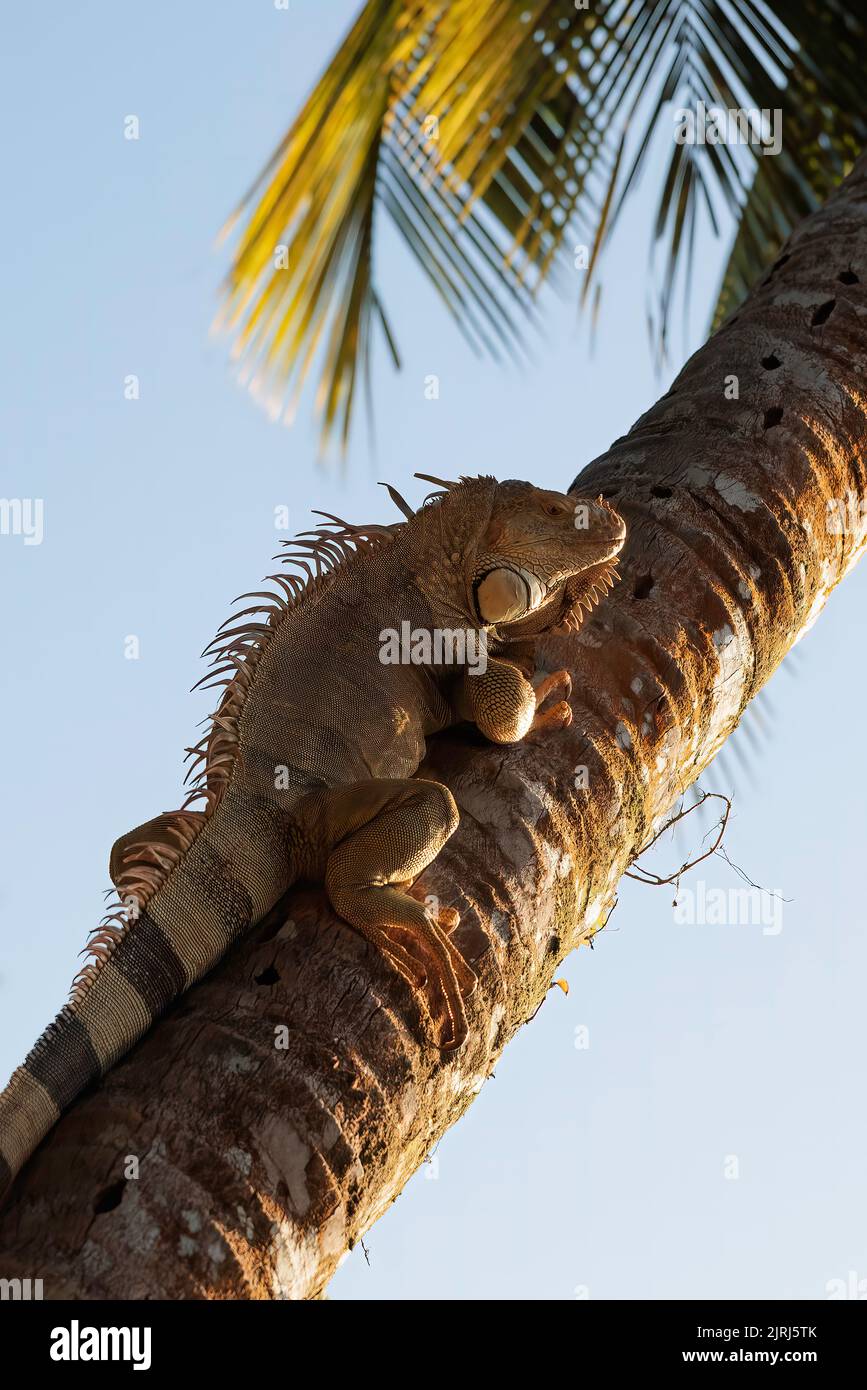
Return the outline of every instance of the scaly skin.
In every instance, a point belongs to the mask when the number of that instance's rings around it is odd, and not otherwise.
[[[392,527],[350,528],[338,521],[294,542],[299,567],[318,571],[305,586],[294,576],[274,576],[281,592],[254,595],[261,601],[211,645],[224,692],[209,735],[192,754],[205,763],[192,798],[204,798],[204,809],[165,813],[118,840],[109,864],[120,902],[91,940],[92,963],[76,978],[71,1001],[46,1031],[0,1097],[0,1189],[5,1187],[74,1096],[127,1052],[171,1001],[212,968],[236,939],[264,916],[298,876],[321,880],[340,916],[379,948],[411,986],[424,994],[439,1047],[457,1049],[468,1035],[464,1000],[474,989],[475,975],[450,938],[459,918],[453,908],[432,912],[407,891],[458,826],[458,810],[447,787],[415,777],[429,736],[468,718],[493,742],[507,743],[563,726],[571,719],[567,673],[553,673],[534,690],[528,679],[533,638],[548,630],[570,630],[610,584],[625,524],[607,504],[539,490],[526,483],[479,478],[448,485],[414,515],[393,492],[409,520]],[[470,662],[383,663],[383,634],[404,624],[415,634],[455,631],[485,637],[494,649],[484,670]],[[543,713],[539,706],[556,692],[563,698]]]

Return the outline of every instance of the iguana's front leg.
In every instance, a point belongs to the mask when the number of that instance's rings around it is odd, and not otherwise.
[[[490,741],[503,744],[518,742],[530,733],[564,728],[571,722],[572,714],[567,699],[571,689],[571,679],[567,671],[563,670],[547,675],[535,689],[518,665],[506,659],[490,658],[484,673],[465,672],[459,679],[452,696],[452,703],[458,717],[472,721]],[[541,706],[555,690],[562,690],[564,698],[543,713]]]
[[[458,811],[450,791],[439,783],[421,780],[374,780],[332,790],[324,796],[324,832],[331,849],[325,869],[325,887],[336,912],[379,948],[414,989],[425,992],[433,1018],[446,1021],[438,1042],[445,1049],[457,1048],[464,1041],[468,1030],[463,998],[474,990],[477,977],[448,936],[459,920],[453,908],[433,913],[404,891],[432,861],[458,825]]]

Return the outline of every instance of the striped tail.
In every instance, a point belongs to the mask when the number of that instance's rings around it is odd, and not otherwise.
[[[114,1065],[143,1036],[157,1017],[181,994],[217,964],[233,944],[276,903],[290,883],[285,846],[266,819],[255,826],[259,842],[251,841],[255,819],[246,814],[246,834],[234,829],[241,821],[223,805],[192,835],[166,875],[166,855],[161,856],[162,872],[144,906],[121,928],[99,929],[104,944],[73,993],[73,998],[42,1035],[0,1096],[0,1196],[4,1193],[33,1151],[80,1092]]]

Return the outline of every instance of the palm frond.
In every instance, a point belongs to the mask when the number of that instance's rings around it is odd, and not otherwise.
[[[860,150],[867,144],[867,120],[862,114],[863,100],[853,86],[857,46],[863,47],[867,25],[860,15],[855,21],[845,5],[833,4],[827,7],[797,6],[786,12],[787,25],[809,46],[793,69],[785,94],[785,141],[779,159],[761,159],[742,210],[737,233],[726,265],[713,318],[714,329],[738,307],[760,272],[774,261],[795,225],[823,202],[835,185],[848,173]],[[843,37],[850,32],[851,43]]]
[[[699,225],[718,231],[725,211],[739,226],[719,295],[718,318],[730,310],[799,219],[823,198],[867,140],[867,123],[857,114],[866,28],[857,0],[595,0],[592,12],[565,0],[368,0],[304,107],[235,215],[242,228],[227,278],[223,316],[247,377],[277,415],[291,416],[308,373],[318,360],[324,437],[348,435],[359,373],[367,373],[374,323],[380,325],[395,363],[399,352],[375,278],[376,219],[385,214],[475,350],[500,356],[519,353],[527,321],[539,323],[537,297],[544,282],[568,292],[569,248],[580,238],[588,253],[580,296],[598,313],[606,250],[632,194],[661,147],[669,146],[650,243],[663,253],[655,274],[650,328],[664,353],[675,300],[688,284]],[[705,108],[783,110],[783,147],[777,157],[761,156],[752,145],[674,142],[674,113],[703,103]]]

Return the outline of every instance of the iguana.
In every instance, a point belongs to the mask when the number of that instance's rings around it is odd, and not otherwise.
[[[191,750],[193,787],[182,809],[160,815],[120,838],[112,849],[109,870],[119,896],[87,944],[90,960],[75,977],[69,1000],[0,1093],[0,1191],[4,1190],[66,1106],[135,1044],[173,1000],[211,969],[237,940],[272,909],[296,878],[322,881],[336,913],[369,940],[425,1000],[439,1047],[457,1049],[468,1035],[464,1003],[477,979],[451,938],[459,916],[451,907],[433,911],[407,891],[458,826],[453,794],[440,783],[415,778],[428,736],[467,719],[496,744],[519,741],[531,730],[563,728],[571,719],[568,673],[558,670],[531,686],[527,661],[504,655],[543,632],[573,630],[613,582],[626,525],[607,502],[566,496],[521,482],[478,477],[450,483],[418,474],[438,486],[416,513],[389,487],[406,520],[387,526],[354,527],[324,512],[325,522],[286,544],[291,568],[270,578],[276,588],[242,596],[256,601],[228,620],[208,648],[213,667],[201,681],[224,688],[206,736]],[[393,665],[381,660],[384,634],[407,624],[410,635],[465,633],[484,643],[482,660],[456,668],[439,652]],[[539,707],[557,692],[563,697],[543,713]]]

